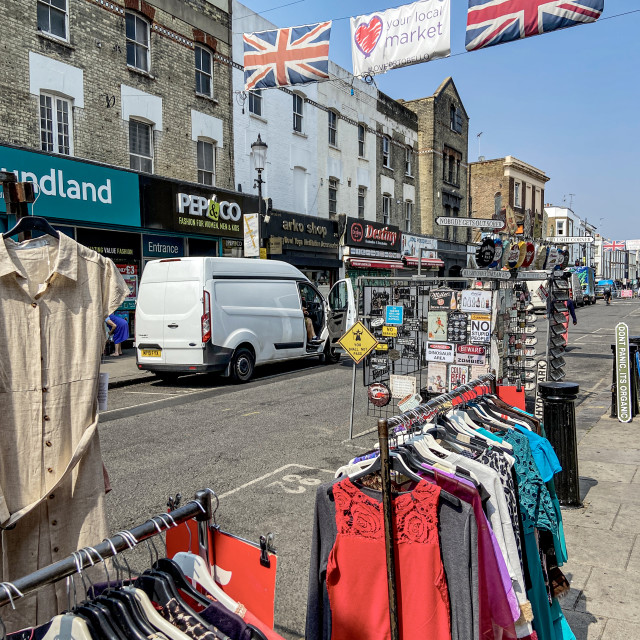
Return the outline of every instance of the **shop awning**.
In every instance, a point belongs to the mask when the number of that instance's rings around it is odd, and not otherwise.
[[[439,267],[444,266],[444,261],[438,258],[422,258],[422,266],[433,267]],[[407,266],[417,266],[419,261],[418,257],[410,256],[405,256],[404,259],[406,262]]]
[[[355,268],[371,268],[392,270],[403,269],[405,264],[400,260],[390,260],[371,258],[373,259],[349,258],[349,265]]]

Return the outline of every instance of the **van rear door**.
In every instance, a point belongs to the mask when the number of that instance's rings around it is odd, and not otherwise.
[[[152,364],[165,364],[164,335],[164,311],[167,273],[169,266],[158,261],[147,263],[143,274],[136,305],[135,321],[137,356],[138,362]]]
[[[204,290],[203,265],[201,261],[181,261],[169,262],[169,267],[164,300],[164,353],[165,363],[171,365],[198,365],[204,363],[203,325],[202,324],[205,294]],[[207,291],[207,307],[213,303]]]

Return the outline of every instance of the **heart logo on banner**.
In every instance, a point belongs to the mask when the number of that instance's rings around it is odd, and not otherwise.
[[[383,25],[382,19],[375,15],[369,22],[360,24],[356,30],[354,38],[357,48],[368,58],[375,48],[381,36]]]

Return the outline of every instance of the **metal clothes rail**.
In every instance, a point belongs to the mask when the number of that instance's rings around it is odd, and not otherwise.
[[[83,570],[95,564],[97,556],[91,557],[89,551],[70,556],[11,582],[0,583],[0,608],[45,586],[50,585],[79,572],[80,563]],[[194,518],[200,522],[205,522],[212,518],[211,490],[206,489],[197,492],[193,500],[176,509],[169,514],[163,513],[127,531],[138,543],[160,534],[168,528],[185,522]],[[104,560],[131,548],[131,542],[126,539],[127,532],[122,532],[89,548]]]
[[[378,431],[380,458],[380,470],[382,489],[382,497],[386,561],[388,585],[388,597],[391,640],[399,640],[399,629],[396,576],[395,566],[394,517],[390,472],[389,431],[390,427],[403,425],[409,429],[425,422],[443,408],[451,408],[478,395],[470,395],[476,388],[490,386],[491,392],[495,393],[496,376],[492,374],[486,374],[459,387],[454,391],[437,397],[403,414],[387,419],[378,419]]]

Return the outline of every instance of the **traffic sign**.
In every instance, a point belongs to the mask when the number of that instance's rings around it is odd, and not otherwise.
[[[353,360],[357,364],[361,362],[379,343],[376,339],[359,320],[341,337],[338,343]]]
[[[586,243],[590,244],[595,241],[594,237],[590,236],[555,236],[551,237],[547,237],[545,241],[549,242],[563,244]]]
[[[471,218],[443,217],[439,217],[435,219],[437,224],[443,226],[448,226],[471,227],[479,228],[502,229],[504,226],[504,222],[500,220],[487,219]]]

